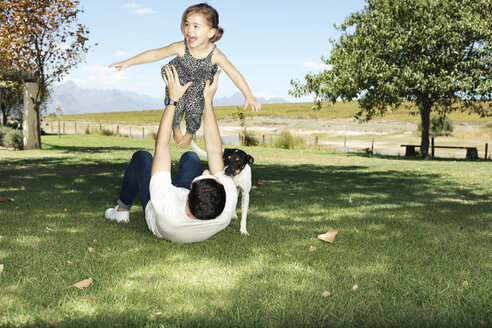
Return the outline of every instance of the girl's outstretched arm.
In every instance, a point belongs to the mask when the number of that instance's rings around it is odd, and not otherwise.
[[[130,66],[135,65],[153,62],[175,55],[184,56],[184,42],[180,41],[161,48],[147,51],[128,59],[121,62],[111,64],[108,68],[116,68],[118,72],[123,70]]]
[[[218,64],[241,91],[245,97],[244,109],[250,106],[253,112],[257,112],[261,110],[261,104],[256,100],[251,91],[246,81],[242,75],[229,61],[226,57],[220,50],[216,49],[212,58],[212,64]]]

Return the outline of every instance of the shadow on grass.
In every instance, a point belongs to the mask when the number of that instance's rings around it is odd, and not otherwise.
[[[422,273],[439,266],[440,257],[456,257],[478,240],[467,236],[486,230],[487,220],[492,210],[491,202],[479,191],[442,179],[441,175],[422,172],[371,169],[362,163],[353,166],[281,165],[255,165],[248,220],[249,237],[239,235],[239,223],[235,221],[225,230],[204,243],[180,245],[157,239],[147,229],[140,205],[135,206],[130,224],[116,224],[102,219],[105,208],[114,206],[127,163],[94,158],[73,164],[59,158],[9,160],[8,165],[0,165],[0,191],[17,197],[15,203],[2,203],[2,224],[0,228],[3,262],[6,268],[1,286],[12,303],[35,308],[49,308],[64,303],[89,302],[82,297],[95,297],[96,314],[87,315],[78,311],[74,319],[63,319],[56,323],[61,326],[125,324],[131,326],[154,324],[190,326],[228,326],[233,325],[288,326],[332,324],[358,324],[389,325],[404,321],[429,302],[429,295],[418,294],[420,285],[406,287],[419,296],[411,301],[384,295],[379,281],[391,280],[398,269],[405,266],[409,278],[418,281]],[[186,262],[191,273],[207,261],[212,261],[220,267],[239,271],[238,280],[220,292],[177,280],[175,271],[163,272],[152,267],[156,263]],[[329,305],[332,319],[325,321],[327,305],[318,301],[306,304],[305,293],[317,296],[325,288],[335,289],[340,285],[349,287],[338,293],[360,307],[347,313],[343,303]],[[148,315],[162,310],[175,294],[208,301],[189,309],[174,309],[160,317]],[[377,291],[362,293],[359,301],[348,294],[355,272]],[[316,237],[330,228],[339,229],[336,246],[320,242]],[[80,291],[65,288],[89,275],[95,279],[92,289]],[[131,288],[132,282],[142,286],[154,286],[161,280],[172,282],[165,290]],[[111,297],[129,298],[129,302],[120,310],[110,309]],[[453,241],[442,243],[446,232],[463,235],[460,248]],[[55,149],[69,153],[86,151],[86,147],[60,147]],[[45,279],[54,279],[54,288],[44,290]],[[261,267],[243,270],[251,263],[259,261]],[[91,152],[110,152],[110,148],[96,147]],[[376,315],[366,318],[372,308],[366,304],[373,304]],[[421,324],[434,315],[430,312],[421,318]],[[401,303],[408,305],[408,312],[400,312]],[[315,253],[307,251],[312,244],[319,248]],[[387,303],[382,310],[377,308],[385,299]],[[436,247],[442,250],[440,254],[432,254]],[[247,323],[236,313],[244,313]],[[444,270],[461,270],[455,266]],[[222,301],[208,304],[219,297]],[[390,319],[381,317],[390,312]],[[142,306],[141,299],[150,301]]]

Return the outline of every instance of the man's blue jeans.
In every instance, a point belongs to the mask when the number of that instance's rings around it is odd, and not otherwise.
[[[118,201],[118,205],[122,208],[129,210],[132,206],[136,197],[137,193],[140,193],[140,199],[144,213],[147,204],[150,200],[150,194],[149,187],[150,183],[153,158],[149,152],[145,151],[136,151],[133,155],[131,160],[125,172],[120,194]],[[195,152],[189,151],[183,154],[180,159],[176,178],[172,182],[173,186],[189,189],[192,181],[198,176],[203,173],[200,160],[198,156]]]

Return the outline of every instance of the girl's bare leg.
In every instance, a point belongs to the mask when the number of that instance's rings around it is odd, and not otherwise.
[[[179,149],[179,145],[178,145],[181,139],[183,139],[183,135],[180,127],[179,125],[173,128],[173,139],[178,146]]]
[[[192,140],[194,135],[187,132],[181,139],[178,143],[177,146],[178,148],[182,148],[187,147],[189,146]]]

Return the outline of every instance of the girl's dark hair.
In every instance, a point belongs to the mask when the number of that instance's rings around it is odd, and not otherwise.
[[[198,180],[192,183],[188,199],[189,206],[191,214],[197,218],[197,219],[204,220],[214,219],[220,215],[224,209],[226,200],[226,195],[224,186],[215,180],[214,178]]]
[[[201,13],[205,18],[209,24],[211,28],[215,29],[216,32],[212,38],[210,38],[210,42],[215,42],[220,40],[224,32],[223,28],[219,26],[219,15],[217,11],[212,7],[205,3],[194,5],[186,9],[182,16],[181,30],[184,34],[184,28],[185,22],[187,18],[190,14]]]

